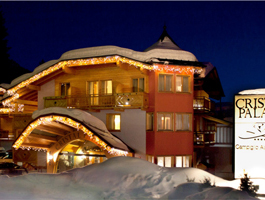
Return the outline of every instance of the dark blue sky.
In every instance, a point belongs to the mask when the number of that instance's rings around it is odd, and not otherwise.
[[[9,52],[11,58],[25,68],[32,70],[37,67],[42,58],[46,61],[57,59],[65,52],[74,49],[105,45],[113,45],[128,48],[138,51],[142,51],[156,42],[163,30],[163,26],[165,22],[169,34],[182,49],[192,52],[198,60],[211,62],[217,69],[226,97],[221,101],[232,101],[234,94],[242,90],[265,87],[265,67],[264,63],[265,51],[265,2],[163,2],[50,2],[0,2],[2,12],[6,21],[5,25],[8,30],[8,46],[12,48]]]

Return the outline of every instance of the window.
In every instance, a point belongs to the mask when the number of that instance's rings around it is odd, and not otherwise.
[[[107,120],[106,126],[107,124],[107,129],[111,131],[120,131],[121,118],[120,114],[107,114],[107,118],[106,122]]]
[[[145,156],[147,157],[147,161],[153,163],[154,163],[154,156],[149,155]]]
[[[153,131],[153,113],[146,113],[146,130],[149,131]]]
[[[158,130],[159,131],[165,131],[163,130],[169,131],[173,131],[173,114],[171,113],[157,113]]]
[[[177,113],[176,116],[176,131],[182,130],[183,131],[191,131],[192,129],[192,114],[188,113]]]
[[[176,75],[176,92],[190,92],[190,80],[189,82],[190,77],[188,76],[186,76]]]
[[[172,92],[173,90],[172,83],[173,85],[173,75],[163,74],[159,74],[159,92]]]
[[[145,86],[144,82],[144,78],[135,78],[137,79],[133,79],[133,92],[144,92]]]
[[[112,80],[105,80],[100,82],[101,84],[101,94],[106,95],[112,95]]]
[[[99,92],[99,82],[97,81],[90,81],[92,82],[88,82],[88,93],[90,97],[90,101],[91,105],[98,105],[99,103],[99,96],[98,98]]]
[[[188,155],[184,156],[176,156],[176,167],[190,167],[191,165],[191,155]]]
[[[173,164],[173,157],[171,156],[158,156],[157,159],[157,165],[164,167],[172,167],[175,166],[171,164]]]
[[[61,83],[61,96],[66,96],[70,95],[70,83]]]

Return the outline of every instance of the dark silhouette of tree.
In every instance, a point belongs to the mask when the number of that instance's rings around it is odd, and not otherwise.
[[[239,179],[241,180],[240,187],[240,188],[242,191],[246,191],[249,195],[255,197],[256,195],[256,191],[257,193],[258,187],[251,184],[253,184],[252,180],[251,182],[250,180],[246,173],[245,173],[243,178]]]
[[[3,16],[2,12],[0,9],[0,62],[0,84],[3,83],[9,83],[14,79],[23,74],[27,73],[31,72],[30,71],[22,67],[17,63],[13,60],[9,58],[9,52],[8,52],[11,48],[7,46],[7,41],[6,37],[8,36],[7,30],[4,24],[5,24],[5,20]],[[1,5],[0,8],[1,9]]]

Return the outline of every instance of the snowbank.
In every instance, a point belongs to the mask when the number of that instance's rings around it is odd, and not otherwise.
[[[215,187],[203,190],[199,189],[201,184],[195,183],[187,183],[187,177],[191,178],[195,178],[195,182],[203,181],[205,177],[210,178],[212,182],[217,186],[222,185],[230,185],[231,181],[227,181],[212,175],[204,171],[193,168],[163,168],[143,160],[137,158],[125,157],[114,157],[100,164],[95,164],[75,169],[59,174],[31,174],[15,177],[0,176],[0,199],[87,199],[91,200],[108,199],[144,199],[148,198],[155,199],[183,199],[187,197],[187,199],[208,199],[214,197],[230,199],[239,199],[250,198],[246,193],[226,187],[225,188]]]

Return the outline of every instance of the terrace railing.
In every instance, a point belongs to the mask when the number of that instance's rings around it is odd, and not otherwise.
[[[65,107],[69,108],[90,109],[100,109],[123,108],[139,108],[143,109],[148,107],[148,94],[144,93],[136,92],[138,93],[119,93],[111,95],[79,95],[73,96],[75,95],[67,96],[56,96],[44,97],[44,106],[45,108],[52,107]]]

